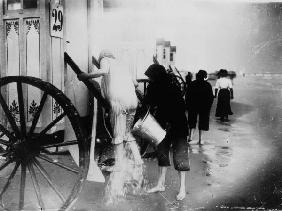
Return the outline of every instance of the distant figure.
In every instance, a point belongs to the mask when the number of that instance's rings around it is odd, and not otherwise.
[[[198,144],[201,145],[202,141],[201,137],[202,135],[202,131],[208,131],[209,129],[209,122],[210,110],[214,99],[212,87],[209,82],[205,81],[207,80],[207,72],[204,70],[199,70],[199,71],[196,75],[196,80],[192,81],[186,94],[186,104],[188,112],[188,117],[189,131],[188,142],[192,142],[192,136],[195,131],[197,122],[197,117],[199,120],[198,125],[199,135],[199,139]]]
[[[220,118],[221,121],[228,121],[228,115],[232,115],[233,113],[231,109],[230,103],[230,99],[233,99],[233,91],[232,84],[231,80],[227,77],[229,75],[228,74],[227,70],[223,69],[221,69],[218,74],[219,79],[216,81],[215,88],[215,97],[219,96],[218,97],[216,112],[215,116]]]
[[[187,90],[188,90],[193,78],[193,74],[190,72],[189,71],[185,77],[185,99],[186,97]]]
[[[188,90],[190,85],[192,81],[193,75],[191,72],[187,72],[189,73],[185,76],[185,99],[186,97],[187,90]]]
[[[193,78],[193,74],[190,72],[189,71],[185,78],[186,88],[191,84]]]
[[[124,147],[123,142],[126,141],[128,145],[132,152],[133,157],[135,161],[135,164],[139,165],[143,163],[134,137],[131,132],[133,124],[134,117],[136,110],[138,102],[134,87],[137,83],[132,74],[129,68],[118,59],[108,50],[104,50],[100,53],[98,61],[100,65],[100,69],[91,73],[83,73],[78,76],[79,80],[85,80],[91,78],[96,78],[102,76],[101,88],[104,96],[110,103],[111,107],[110,115],[111,123],[113,130],[113,137],[112,142],[114,146],[115,162],[115,166],[113,170],[119,170],[122,164],[122,159],[124,151]]]
[[[188,144],[186,140],[188,133],[187,119],[185,113],[185,102],[181,94],[181,90],[173,83],[171,81],[163,65],[153,64],[146,70],[145,75],[148,76],[150,81],[148,87],[143,103],[150,106],[151,112],[159,123],[167,132],[166,136],[158,146],[157,149],[157,154],[159,169],[159,178],[156,186],[146,192],[151,193],[165,191],[165,179],[167,168],[170,164],[170,150],[172,147],[174,168],[178,171],[180,179],[180,186],[179,191],[176,197],[177,200],[181,200],[185,198],[186,194],[185,185],[185,179],[186,171],[190,170],[188,154]]]

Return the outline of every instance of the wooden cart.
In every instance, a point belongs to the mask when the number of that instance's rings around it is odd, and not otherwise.
[[[89,122],[85,124],[85,120],[80,117],[79,113],[62,91],[49,83],[37,78],[24,76],[9,76],[0,78],[0,110],[2,118],[0,121],[0,210],[66,210],[70,209],[77,199],[86,179],[90,160],[89,152],[90,147],[89,132]],[[97,134],[96,138],[103,142],[102,145],[106,145],[111,136],[110,132],[105,127],[105,119],[101,117],[101,111],[109,109],[108,103],[102,96],[98,84],[90,80],[84,82],[87,87],[98,101],[98,115]],[[33,107],[34,111],[28,111],[24,99],[27,90],[33,89],[40,90],[41,96],[40,104]],[[44,108],[50,104],[55,102],[58,113],[57,117],[44,125],[40,119],[44,118]],[[14,107],[8,106],[6,92],[9,86],[14,86],[18,101],[18,106]],[[76,136],[75,140],[69,141],[64,141],[64,126],[63,121],[69,121]],[[79,149],[79,165],[78,167],[68,152],[66,147],[75,146]],[[77,75],[82,72],[68,54],[64,53],[65,64],[70,66]],[[143,140],[139,140],[139,144],[142,156],[144,154],[149,144]],[[32,113],[33,117],[32,121],[26,122],[26,112]],[[143,85],[145,92],[148,80],[139,80]]]

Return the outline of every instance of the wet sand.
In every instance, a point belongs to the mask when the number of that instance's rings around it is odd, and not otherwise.
[[[73,209],[78,211],[87,210],[116,210],[141,210],[151,211],[168,210],[221,210],[232,209],[236,210],[253,209],[282,209],[282,183],[281,152],[282,146],[281,142],[282,134],[282,82],[281,78],[274,81],[266,77],[239,77],[234,80],[234,99],[231,104],[234,114],[227,123],[221,123],[213,116],[216,105],[216,99],[212,107],[210,131],[203,134],[203,146],[197,146],[197,130],[189,147],[190,153],[189,157],[191,166],[191,171],[187,173],[187,197],[181,203],[175,200],[179,183],[177,173],[171,166],[167,173],[166,192],[149,194],[141,193],[134,195],[129,194],[121,201],[109,205],[105,205],[104,194],[105,184],[87,182],[80,196]],[[153,159],[145,159],[144,171],[145,187],[150,187],[156,183],[158,174],[157,161]]]

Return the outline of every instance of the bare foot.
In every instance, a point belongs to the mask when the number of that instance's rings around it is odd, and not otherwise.
[[[176,199],[180,201],[184,199],[186,196],[186,191],[184,190],[180,190],[180,191],[176,197]]]
[[[165,191],[165,187],[161,185],[158,185],[146,191],[148,193],[163,192]]]

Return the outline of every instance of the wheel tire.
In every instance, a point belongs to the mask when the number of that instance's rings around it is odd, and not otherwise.
[[[0,167],[0,174],[7,174],[8,178],[6,181],[1,180],[0,185],[0,193],[1,205],[3,209],[8,210],[34,209],[38,210],[37,204],[40,209],[46,209],[66,210],[72,206],[78,197],[87,176],[89,161],[89,147],[83,130],[80,123],[80,117],[78,112],[64,93],[51,84],[40,79],[31,77],[19,76],[9,76],[0,79],[0,105],[2,112],[0,127],[0,144],[2,149]],[[51,99],[55,100],[61,109],[61,114],[54,119],[43,129],[38,132],[34,132],[38,129],[37,124],[45,104],[51,101]],[[61,124],[64,117],[68,118],[71,124],[77,140],[64,142],[47,133],[53,127],[52,124],[57,125]],[[29,128],[26,116],[27,111],[24,98],[28,86],[40,90],[41,96],[40,105],[37,107]],[[79,148],[79,168],[75,165],[69,154],[55,155],[55,157],[47,153],[51,147],[65,147],[73,144]],[[17,121],[5,99],[7,98],[5,94],[11,84],[16,84],[18,99],[18,111],[19,121]],[[54,209],[52,206],[53,203],[57,205]],[[11,201],[11,197],[16,199]],[[33,202],[31,198],[35,199]],[[55,201],[56,198],[59,202]]]

